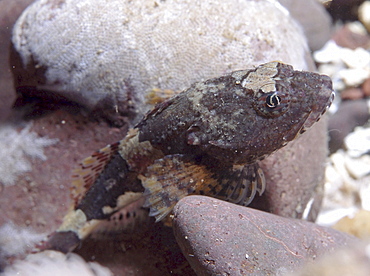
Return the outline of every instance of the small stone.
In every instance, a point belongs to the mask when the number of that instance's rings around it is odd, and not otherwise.
[[[358,14],[359,18],[362,23],[370,33],[370,3],[369,1],[365,1],[365,2],[361,4],[358,10]]]
[[[357,48],[353,50],[346,48],[342,48],[341,53],[341,58],[346,65],[350,68],[355,69],[366,69],[368,70],[370,63],[370,53],[366,50],[362,48]]]
[[[362,87],[363,92],[365,97],[370,97],[370,78],[367,78],[363,83],[361,89]]]
[[[348,151],[348,155],[356,158],[367,155],[370,151],[370,128],[367,128],[357,127],[354,132],[350,133],[345,139],[345,144]]]
[[[353,50],[359,47],[367,48],[370,44],[370,38],[366,30],[362,24],[358,22],[352,22],[346,24],[340,28],[336,31],[332,38],[336,43],[338,45],[342,47],[348,48]]]
[[[367,69],[357,68],[350,68],[348,69],[344,69],[339,72],[338,73],[339,77],[342,78],[347,87],[353,87],[361,85],[369,76],[369,72]]]
[[[345,139],[345,144],[347,151],[345,161],[346,167],[351,176],[356,179],[359,179],[367,175],[370,175],[370,155],[367,154],[370,152],[370,128],[357,127],[354,132],[350,133]]]
[[[360,242],[352,245],[348,248],[336,251],[332,253],[328,254],[314,262],[309,263],[302,268],[292,274],[289,274],[285,276],[305,276],[310,275],[333,276],[341,275],[342,276],[369,276],[370,266],[370,244],[368,243]]]
[[[329,40],[324,46],[323,48],[315,52],[314,53],[313,55],[316,62],[321,63],[337,62],[341,60],[341,53],[342,47],[338,45],[335,41],[331,40]]]
[[[312,51],[315,51],[323,47],[326,42],[330,39],[332,25],[330,15],[326,11],[324,7],[315,0],[279,0],[279,2],[287,8],[294,19],[300,23],[303,28],[305,34],[307,38],[309,46]]]
[[[364,98],[364,93],[362,89],[361,88],[351,87],[346,89],[340,93],[340,96],[342,100],[358,100]]]
[[[367,101],[364,98],[363,100],[343,101],[339,106],[337,112],[330,117],[328,129],[330,138],[329,143],[329,148],[332,153],[336,151],[343,146],[343,142],[345,137],[357,126],[363,125],[368,121],[370,117],[368,105]]]
[[[348,233],[357,237],[365,240],[370,238],[370,211],[361,209],[353,217],[349,217],[347,216],[338,221],[333,227],[333,228],[343,232]]]
[[[198,275],[276,275],[291,272],[304,264],[336,249],[348,245],[358,239],[330,228],[326,228],[305,221],[285,218],[245,207],[239,206],[212,198],[201,196],[191,196],[183,198],[174,208],[174,230],[175,236],[185,256]]]

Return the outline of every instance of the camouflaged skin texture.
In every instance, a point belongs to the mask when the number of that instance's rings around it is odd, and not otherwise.
[[[106,147],[84,160],[74,172],[74,177],[72,193],[75,203],[72,211],[66,216],[62,225],[55,234],[51,236],[48,247],[54,248],[61,247],[57,238],[60,233],[67,233],[82,239],[93,233],[100,223],[122,208],[138,202],[144,195],[145,201],[144,207],[151,209],[149,214],[159,221],[166,217],[181,198],[190,194],[201,194],[215,197],[242,205],[249,205],[256,192],[263,194],[265,182],[262,170],[259,168],[258,161],[282,147],[302,133],[320,119],[330,105],[333,98],[331,79],[326,76],[308,72],[295,71],[292,66],[278,62],[271,62],[249,70],[236,71],[228,75],[197,83],[178,95],[158,105],[133,129],[118,143]],[[74,245],[67,245],[68,251]]]

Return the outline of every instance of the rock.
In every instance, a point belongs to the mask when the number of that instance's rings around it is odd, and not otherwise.
[[[11,36],[11,32],[13,25],[19,16],[22,12],[33,0],[2,0],[0,3],[0,54],[0,85],[2,88],[0,95],[0,123],[4,122],[9,116],[11,112],[11,106],[15,99],[15,95],[13,86],[11,80],[12,77],[9,68],[9,43]]]
[[[361,4],[358,10],[358,15],[360,20],[369,32],[370,30],[370,3],[369,1],[365,1],[365,2]]]
[[[361,88],[351,87],[344,90],[340,93],[340,96],[342,100],[359,100],[364,98],[364,92]]]
[[[367,49],[370,44],[370,38],[366,30],[362,24],[358,22],[351,22],[346,24],[341,27],[334,33],[332,38],[335,42],[338,45],[342,47],[348,48],[353,50],[360,47]]]
[[[332,254],[326,255],[314,262],[309,263],[302,268],[295,272],[285,276],[305,276],[310,275],[333,276],[341,275],[342,276],[368,276],[370,269],[370,261],[369,250],[370,244],[361,242],[353,245],[348,248],[336,251]]]
[[[326,11],[323,5],[322,5],[315,0],[279,0],[280,3],[288,9],[292,17],[300,23],[303,28],[305,34],[307,38],[310,49],[314,51],[321,49],[324,45],[330,38],[331,34],[331,26],[332,24],[330,16]]]
[[[83,276],[111,276],[113,275],[110,270],[96,263],[92,262],[87,263],[85,260],[76,254],[71,253],[67,255],[54,251],[45,251],[40,253],[29,255],[24,261],[16,261],[12,266],[8,266],[2,274],[4,276],[14,276],[18,275],[31,276],[36,275],[40,276],[55,275],[68,275],[72,276],[76,275]]]
[[[345,138],[345,144],[347,151],[348,155],[354,158],[359,158],[367,155],[370,151],[370,128],[357,127],[356,129]]]
[[[293,65],[297,69],[307,69],[308,59],[305,38],[297,25],[287,14],[286,10],[274,1],[237,1],[221,2],[216,4],[211,1],[196,2],[187,0],[182,2],[154,1],[148,0],[144,2],[130,1],[85,0],[79,1],[39,0],[27,8],[18,20],[14,28],[12,41],[15,53],[11,61],[16,87],[21,97],[20,104],[24,104],[37,98],[41,101],[71,101],[79,103],[86,108],[100,113],[114,121],[118,115],[126,115],[131,112],[142,114],[148,107],[145,103],[145,95],[153,89],[180,91],[190,86],[193,82],[221,75],[236,69],[244,69],[270,60],[280,60]],[[237,9],[238,13],[229,12]]]
[[[368,155],[362,153],[366,151],[366,146],[361,149],[361,145],[366,145],[365,139],[361,141],[362,134],[370,132],[358,127],[355,132],[349,135],[355,137],[354,142],[355,146],[345,151],[341,149],[331,155],[326,170],[325,194],[323,199],[322,206],[317,221],[318,224],[326,226],[332,226],[346,216],[353,217],[360,210],[365,210],[370,211],[370,174],[369,176],[370,159]],[[360,139],[357,137],[360,132]],[[347,228],[352,227],[348,224]],[[361,225],[356,222],[357,226]]]
[[[316,62],[321,63],[336,63],[340,61],[341,61],[341,57],[342,47],[339,46],[335,41],[331,40],[325,44],[323,48],[315,52],[314,52],[313,56]]]
[[[343,81],[347,87],[352,87],[359,86],[370,76],[369,71],[368,69],[356,68],[348,68],[350,69],[345,69],[341,70],[338,74],[339,76]]]
[[[304,221],[284,218],[249,208],[238,206],[211,198],[199,196],[191,196],[183,199],[177,204],[174,210],[174,230],[175,236],[185,256],[198,275],[279,275],[291,272],[306,263],[311,262],[322,255],[334,252],[337,248],[344,247],[358,239],[332,229],[323,227]]]
[[[357,69],[365,69],[369,70],[370,58],[370,53],[366,50],[362,48],[357,48],[353,50],[346,48],[342,48],[341,58],[348,68]]]
[[[366,100],[355,100],[351,101],[345,101],[341,103],[336,113],[331,116],[329,120],[329,125],[328,127],[330,139],[329,142],[329,148],[331,152],[334,152],[343,146],[344,139],[356,126],[360,126],[364,124],[368,121],[370,117],[368,105]]]
[[[363,83],[361,87],[363,91],[365,97],[370,97],[370,78],[367,78]]]
[[[370,75],[370,55],[368,51],[362,48],[351,49],[338,46],[334,41],[330,40],[322,49],[314,53],[314,58],[320,65],[318,69],[320,73],[326,74],[332,78],[334,90],[341,91],[347,88],[360,86]]]
[[[333,228],[343,232],[348,233],[364,240],[369,239],[370,237],[370,211],[362,209],[361,209],[352,217],[347,216],[338,221],[333,227]]]

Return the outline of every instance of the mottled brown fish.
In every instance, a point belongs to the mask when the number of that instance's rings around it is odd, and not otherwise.
[[[94,231],[103,222],[113,216],[129,220],[131,213],[116,215],[120,210],[133,208],[139,212],[142,205],[150,209],[150,216],[154,216],[158,222],[169,214],[174,206],[182,197],[193,194],[207,195],[242,205],[249,205],[257,192],[261,195],[266,187],[263,173],[257,162],[284,146],[314,124],[329,107],[333,99],[332,83],[329,77],[315,73],[294,70],[292,66],[278,62],[270,62],[250,70],[236,71],[224,76],[193,84],[190,88],[170,99],[159,104],[119,142],[106,147],[84,160],[74,172],[72,195],[75,203],[60,228],[49,239],[46,246],[64,251],[72,250],[75,245]]]

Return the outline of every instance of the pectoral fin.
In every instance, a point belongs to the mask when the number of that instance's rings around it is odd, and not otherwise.
[[[149,215],[155,217],[156,221],[160,221],[169,214],[177,202],[182,198],[188,195],[195,194],[206,195],[246,206],[252,201],[257,191],[260,195],[264,192],[265,186],[265,179],[262,171],[259,167],[257,163],[248,165],[242,165],[227,167],[221,167],[211,162],[198,162],[193,156],[176,154],[178,155],[168,155],[163,158],[155,160],[153,164],[139,177],[145,190],[144,195],[146,198],[145,206],[150,208]]]
[[[216,196],[217,198],[231,202],[236,204],[245,206],[249,205],[255,196],[257,191],[261,196],[265,189],[265,178],[262,170],[257,163],[253,163],[255,164],[241,165],[234,166],[226,172],[220,174],[220,182],[222,189]]]
[[[177,202],[182,198],[191,194],[198,194],[209,186],[213,189],[213,188],[218,186],[218,181],[207,167],[197,163],[191,156],[176,154],[178,155],[169,155],[155,161],[152,165],[148,167],[144,174],[139,176],[145,189],[144,196],[147,197],[145,205],[146,207],[150,207],[150,215],[155,217],[156,221],[160,221],[169,214]]]

